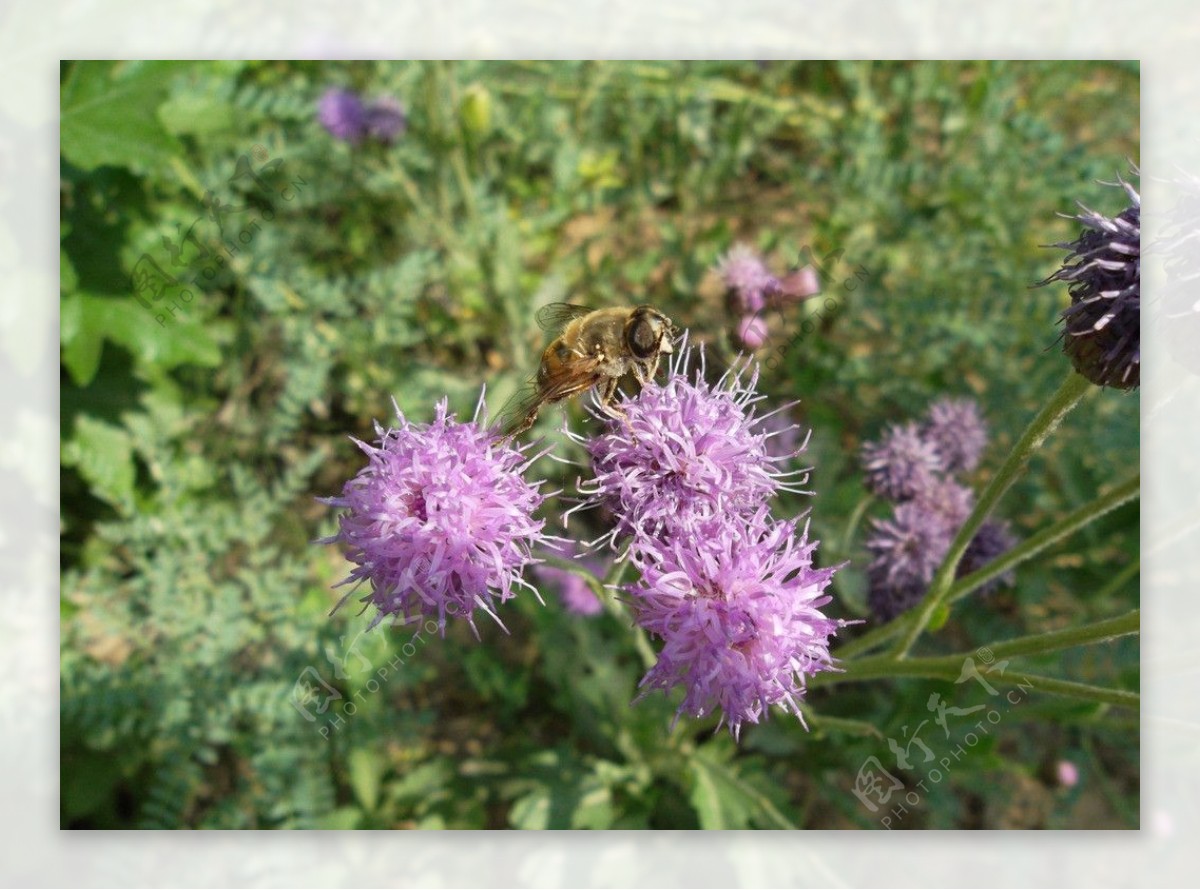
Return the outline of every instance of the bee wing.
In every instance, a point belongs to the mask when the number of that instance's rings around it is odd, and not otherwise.
[[[574,319],[590,314],[595,310],[591,307],[563,302],[554,302],[546,305],[538,310],[535,317],[540,328],[547,331],[559,331]]]
[[[491,426],[503,436],[510,436],[518,429],[531,411],[538,407],[542,400],[535,380],[531,378],[517,389],[502,406],[495,416]]]
[[[560,367],[546,376],[540,386],[535,377],[529,380],[509,398],[498,414],[495,427],[507,436],[519,431],[526,422],[530,414],[545,404],[557,402],[592,388],[600,381],[602,376],[598,371],[599,359],[588,357]]]

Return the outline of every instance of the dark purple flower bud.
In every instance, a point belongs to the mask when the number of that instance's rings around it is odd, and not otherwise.
[[[959,579],[984,567],[1016,546],[1016,538],[1006,521],[990,519],[984,522],[968,546],[959,564],[956,575]],[[1001,586],[1012,586],[1015,582],[1015,572],[1009,571],[980,588],[980,593],[985,594],[993,592]]]
[[[331,88],[323,95],[318,104],[318,118],[323,127],[334,137],[353,144],[360,143],[367,130],[367,114],[363,102],[356,93],[345,89]]]
[[[345,511],[339,517],[339,533],[318,542],[344,544],[347,559],[356,565],[339,585],[368,583],[369,591],[361,600],[378,610],[371,627],[390,615],[404,623],[423,617],[434,618],[443,634],[447,615],[462,615],[475,631],[474,612],[478,608],[500,623],[494,608],[515,596],[514,586],[531,586],[521,578],[524,568],[532,563],[531,547],[552,541],[543,534],[543,522],[532,516],[545,497],[521,475],[535,459],[496,439],[479,420],[479,407],[473,421],[462,424],[447,414],[447,402],[443,399],[431,424],[411,424],[396,407],[399,428],[386,430],[376,424],[378,447],[355,440],[368,457],[368,465],[345,485],[340,496],[320,500]]]
[[[395,139],[404,134],[407,128],[407,120],[404,107],[399,101],[391,97],[381,97],[371,101],[367,106],[365,113],[365,126],[369,136],[385,144],[391,144]]]
[[[978,466],[979,460],[987,443],[987,429],[976,402],[968,398],[942,398],[930,405],[921,429],[922,437],[933,443],[943,461],[947,472],[972,471]]]
[[[1131,205],[1112,219],[1081,205],[1083,213],[1071,217],[1085,226],[1077,240],[1053,245],[1069,251],[1061,269],[1039,284],[1068,281],[1071,306],[1064,311],[1063,347],[1077,371],[1093,383],[1128,390],[1138,387],[1140,380],[1140,195],[1131,185],[1118,178],[1118,183],[1101,183],[1124,188]]]
[[[872,492],[891,501],[903,501],[911,498],[930,486],[934,477],[945,470],[945,465],[935,445],[923,437],[915,422],[902,425],[891,425],[878,442],[868,442],[863,446],[862,459],[866,475],[866,486]]]

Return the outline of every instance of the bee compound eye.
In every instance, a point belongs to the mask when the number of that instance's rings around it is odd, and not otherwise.
[[[628,331],[628,347],[636,359],[649,359],[658,351],[659,337],[658,327],[653,320],[644,315],[633,318]]]

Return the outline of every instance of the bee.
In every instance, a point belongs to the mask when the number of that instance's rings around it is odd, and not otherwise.
[[[622,419],[625,415],[614,405],[620,379],[631,372],[642,386],[656,376],[661,355],[672,353],[677,329],[666,315],[649,305],[598,309],[567,303],[551,303],[537,312],[537,322],[543,330],[557,332],[557,337],[544,349],[536,377],[502,409],[498,426],[506,438],[512,438],[532,427],[543,405],[556,403],[597,387],[599,408],[611,417]]]

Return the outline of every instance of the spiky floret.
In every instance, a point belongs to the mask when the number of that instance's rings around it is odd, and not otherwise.
[[[483,403],[482,394],[472,422],[457,422],[442,399],[431,424],[413,424],[395,407],[399,427],[385,430],[376,422],[377,446],[354,440],[368,458],[367,466],[346,483],[340,496],[319,499],[341,510],[338,533],[317,542],[341,544],[354,567],[340,584],[369,585],[362,602],[377,609],[372,626],[389,616],[402,623],[421,617],[435,618],[443,634],[448,615],[462,615],[478,635],[473,616],[477,608],[500,622],[495,607],[516,595],[513,588],[530,585],[521,578],[535,545],[558,541],[543,534],[544,522],[533,515],[545,497],[521,475],[537,457],[498,439],[479,419]]]

